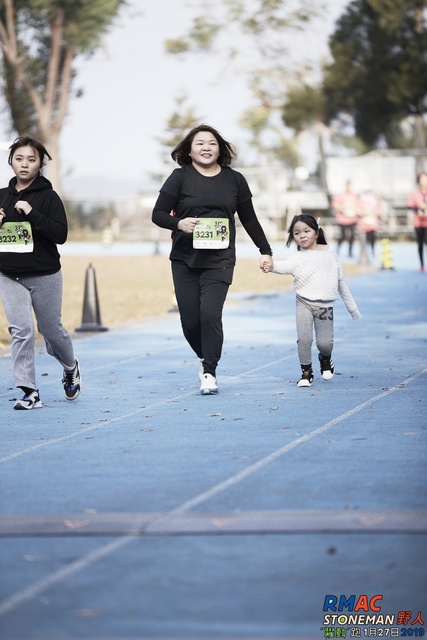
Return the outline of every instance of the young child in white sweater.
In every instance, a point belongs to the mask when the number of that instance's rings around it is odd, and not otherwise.
[[[288,259],[281,261],[274,260],[273,268],[266,264],[262,266],[263,272],[293,275],[293,289],[296,294],[296,319],[298,354],[302,371],[302,375],[297,385],[301,387],[310,387],[313,381],[312,355],[313,327],[315,335],[321,374],[324,380],[331,380],[334,374],[334,364],[332,360],[333,338],[333,309],[335,301],[341,296],[352,318],[356,319],[361,316],[355,301],[344,278],[343,271],[337,253],[328,246],[323,231],[314,217],[307,214],[301,214],[293,218],[288,230],[287,248],[294,241],[298,247],[298,251]]]

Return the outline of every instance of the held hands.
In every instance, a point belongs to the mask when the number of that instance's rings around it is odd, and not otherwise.
[[[20,213],[26,215],[27,215],[32,211],[32,207],[31,206],[27,201],[19,200],[15,205],[15,209]]]
[[[178,229],[186,233],[192,233],[199,222],[199,218],[188,217],[183,219],[178,222]]]
[[[265,273],[272,271],[274,264],[272,256],[268,255],[262,255],[260,259],[260,269]]]

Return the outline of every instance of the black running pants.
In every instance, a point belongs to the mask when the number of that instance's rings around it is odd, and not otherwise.
[[[176,299],[179,311],[184,335],[189,344],[198,357],[203,359],[204,372],[215,376],[216,368],[221,356],[223,343],[223,331],[222,316],[224,304],[233,275],[233,268],[217,269],[195,269],[189,267],[183,262],[173,260],[172,265],[172,272]]]

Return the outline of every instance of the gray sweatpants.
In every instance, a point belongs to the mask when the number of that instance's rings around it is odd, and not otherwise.
[[[65,369],[70,370],[74,368],[75,359],[71,337],[69,333],[62,325],[61,315],[62,309],[62,274],[60,270],[54,274],[43,276],[30,276],[17,279],[6,276],[0,272],[0,294],[7,319],[12,340],[11,344],[14,382],[17,387],[22,386],[37,390],[35,371],[35,332],[32,314],[33,308],[37,324],[37,328],[45,341],[47,352],[58,360]]]
[[[296,301],[296,320],[297,334],[298,356],[301,365],[307,365],[312,363],[313,326],[315,335],[317,348],[322,355],[327,356],[331,355],[333,347],[333,307],[334,301],[329,302],[315,303],[301,298],[297,296]]]

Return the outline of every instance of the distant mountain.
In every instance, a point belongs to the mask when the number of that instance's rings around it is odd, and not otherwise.
[[[62,194],[65,199],[80,201],[85,200],[93,202],[109,202],[122,199],[132,199],[137,198],[140,194],[148,192],[158,191],[159,187],[159,183],[147,180],[143,182],[128,180],[115,179],[110,176],[94,175],[88,176],[69,176],[62,179]]]

